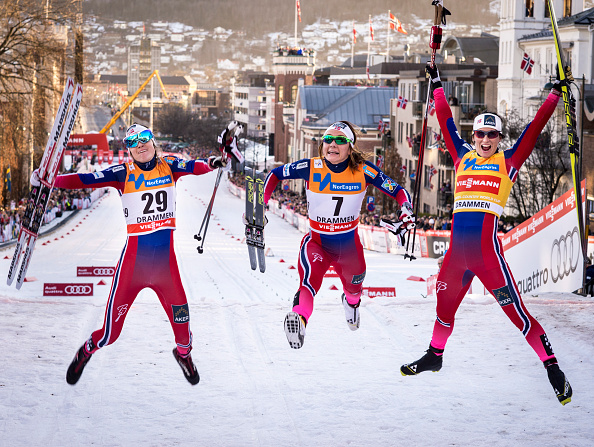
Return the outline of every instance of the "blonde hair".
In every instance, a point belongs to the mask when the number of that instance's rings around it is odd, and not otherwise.
[[[344,123],[350,128],[353,133],[355,137],[355,141],[350,145],[349,157],[348,158],[349,162],[348,165],[351,170],[354,171],[362,164],[363,164],[368,157],[368,154],[359,149],[357,145],[357,140],[360,133],[355,129],[354,125],[347,121],[339,121],[340,123]],[[322,137],[322,141],[319,143],[318,150],[319,157],[325,162],[325,159],[323,155],[323,146],[324,142]]]

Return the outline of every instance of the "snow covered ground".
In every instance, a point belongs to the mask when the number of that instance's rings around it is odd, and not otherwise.
[[[411,263],[397,256],[367,252],[367,286],[396,286],[397,298],[364,299],[361,314],[361,329],[351,333],[345,322],[339,292],[328,288],[339,281],[327,278],[318,297],[302,350],[290,350],[283,331],[283,320],[297,287],[296,260],[301,233],[273,214],[266,229],[267,245],[273,250],[265,274],[250,271],[241,220],[243,202],[221,187],[202,256],[197,253],[194,239],[214,184],[214,174],[182,179],[178,186],[178,227],[176,245],[182,277],[189,299],[194,342],[193,355],[202,379],[197,386],[188,385],[172,356],[173,334],[155,294],[147,289],[140,294],[130,312],[120,339],[94,355],[76,387],[65,383],[65,372],[78,347],[102,322],[109,285],[96,285],[101,278],[94,278],[95,296],[86,298],[42,297],[43,282],[91,282],[92,278],[76,278],[76,266],[114,266],[126,239],[119,198],[114,192],[75,217],[57,232],[39,241],[28,274],[38,280],[25,283],[20,291],[0,280],[0,445],[5,446],[330,446],[590,446],[594,444],[594,300],[567,293],[526,298],[528,308],[543,325],[575,392],[571,404],[559,405],[540,361],[492,298],[472,295],[463,302],[439,372],[404,378],[398,371],[401,364],[417,359],[428,346],[434,321],[434,299],[425,296],[425,283],[406,281],[408,275],[428,276],[436,272],[435,260],[419,259]],[[0,271],[7,272],[12,249],[0,251]]]

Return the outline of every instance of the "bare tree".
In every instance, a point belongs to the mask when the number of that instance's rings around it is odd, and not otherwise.
[[[520,171],[515,185],[512,189],[508,204],[520,220],[524,220],[549,204],[564,192],[565,184],[563,180],[570,170],[570,160],[566,137],[564,133],[564,127],[553,117],[547,124],[536,141],[535,148]],[[506,136],[506,142],[511,144],[515,143],[528,123],[521,120],[517,114],[512,113],[504,119],[503,131]]]
[[[13,190],[11,199],[21,198],[33,164],[35,151],[42,151],[46,141],[50,118],[56,108],[63,80],[65,68],[73,54],[68,51],[69,26],[80,20],[80,0],[0,0],[0,107],[2,111],[0,121],[3,131],[1,135],[0,171],[4,174],[8,166],[11,166]]]

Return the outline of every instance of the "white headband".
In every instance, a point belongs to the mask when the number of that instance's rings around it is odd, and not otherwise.
[[[342,122],[336,122],[331,125],[328,128],[323,135],[327,135],[329,131],[334,130],[340,131],[342,133],[349,139],[354,143],[355,141],[355,137],[352,131],[348,125]]]

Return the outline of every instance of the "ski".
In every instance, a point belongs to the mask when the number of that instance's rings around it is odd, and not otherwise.
[[[264,228],[264,187],[266,175],[261,172],[257,174],[256,181],[255,196],[256,194],[254,223],[255,231],[254,237],[256,244],[256,250],[259,268],[260,272],[264,273],[266,268],[265,261],[264,240],[264,236],[263,232]]]
[[[254,178],[251,174],[246,174],[245,190],[246,192],[246,202],[245,217],[246,221],[245,230],[246,242],[248,249],[250,264],[252,270],[256,270],[257,266],[256,248],[254,242],[254,232],[255,230],[253,225],[254,217]]]
[[[559,31],[552,0],[547,0],[547,4],[549,9],[555,45],[559,77],[559,81],[567,81],[561,85],[564,106],[565,120],[568,137],[568,144],[570,155],[574,191],[576,202],[576,209],[578,216],[578,223],[582,253],[585,262],[587,258],[586,249],[587,245],[582,204],[580,158],[580,151],[579,140],[576,130],[576,117],[575,108],[576,102],[571,90],[570,86],[574,79],[571,72],[571,68],[565,65],[565,60],[559,35]]]
[[[16,288],[20,289],[24,281],[47,206],[63,154],[76,120],[82,97],[82,86],[77,84],[75,88],[72,78],[68,78],[62,99],[58,108],[55,121],[39,168],[40,185],[32,188],[30,193],[14,253],[9,270],[7,284],[11,285],[16,276]]]
[[[251,175],[246,175],[246,210],[245,214],[246,222],[246,227],[245,232],[251,269],[255,270],[259,267],[260,272],[265,272],[266,266],[265,267],[264,220],[264,194],[265,174],[260,172],[256,172],[254,168]]]

